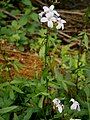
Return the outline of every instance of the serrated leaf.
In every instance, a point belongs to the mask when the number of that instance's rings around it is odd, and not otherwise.
[[[28,17],[25,15],[26,16],[22,16],[19,21],[20,22],[18,22],[20,26],[22,26],[26,25],[28,21]]]
[[[19,106],[10,106],[12,107],[8,107],[0,109],[0,114],[4,114],[10,112],[18,107]]]

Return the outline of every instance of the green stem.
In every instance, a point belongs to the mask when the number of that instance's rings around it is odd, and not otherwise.
[[[46,36],[45,43],[45,68],[43,69],[47,70],[47,59],[48,47],[48,36]],[[45,77],[46,83],[46,90],[48,94],[48,81],[47,76]]]
[[[80,63],[79,65],[81,57],[82,45],[82,39],[81,41],[78,53],[78,57],[77,68],[77,73],[76,86],[76,91],[78,95],[78,79],[79,77],[78,72],[80,67]]]

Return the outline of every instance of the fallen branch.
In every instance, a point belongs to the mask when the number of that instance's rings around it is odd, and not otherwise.
[[[0,9],[1,12],[17,20],[18,18],[7,11],[2,9]]]
[[[80,11],[74,12],[76,11],[72,11],[68,10],[70,11],[66,10],[59,10],[61,11],[58,10],[59,13],[63,13],[67,14],[78,15],[82,16],[86,13],[78,12]]]
[[[67,34],[61,31],[58,32],[58,33],[68,38],[68,39],[72,39],[70,38],[72,37]]]

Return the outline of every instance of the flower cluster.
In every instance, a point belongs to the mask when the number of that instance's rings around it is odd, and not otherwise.
[[[53,101],[54,106],[57,108],[60,113],[62,113],[64,106],[58,98],[55,98]]]
[[[64,106],[58,98],[56,98],[52,101],[53,103],[56,108],[57,108],[60,113],[62,113],[62,112],[64,108]],[[70,108],[72,109],[70,110],[75,110],[80,111],[80,107],[79,103],[72,98],[71,98],[70,102],[74,102],[73,103]]]
[[[63,31],[64,27],[64,23],[66,23],[66,21],[60,18],[60,16],[56,10],[54,10],[54,5],[52,5],[48,8],[49,7],[45,6],[43,8],[44,11],[40,13],[39,12],[40,20],[43,24],[44,23],[46,22],[48,27],[51,28],[53,28],[54,25],[52,24],[55,23],[56,27],[56,29],[62,29]]]

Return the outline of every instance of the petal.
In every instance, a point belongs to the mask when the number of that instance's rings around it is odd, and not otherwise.
[[[56,22],[57,20],[54,16],[53,18],[52,16],[51,21]]]
[[[56,107],[57,107],[59,112],[62,113],[63,107],[62,109],[62,105],[58,104]]]
[[[47,12],[51,10],[46,6],[43,7],[44,11],[45,12]]]
[[[72,97],[70,101],[75,102],[75,101]]]
[[[71,110],[77,110],[78,106],[78,104],[74,102],[71,106]]]
[[[61,29],[61,27],[62,27],[60,23],[58,23],[58,26],[57,24],[56,29]]]
[[[52,5],[49,7],[51,11],[54,9],[54,5]]]
[[[56,98],[52,101],[55,105],[60,103],[61,101],[57,98]]]
[[[42,17],[41,20],[41,22],[47,22],[49,20],[45,17]]]
[[[62,30],[64,29],[64,24],[61,24]]]
[[[45,12],[41,12],[40,14],[39,12],[39,16],[42,17],[44,13]]]
[[[59,17],[60,16],[58,12],[55,10],[53,10],[53,13]]]
[[[56,19],[58,20],[56,21],[59,21],[60,23],[61,19],[60,17]]]
[[[47,12],[49,13],[45,13],[47,14],[45,15],[48,19],[52,17],[53,17],[54,14],[51,12]]]
[[[80,106],[78,104],[77,109],[79,112],[80,110]]]
[[[62,19],[61,18],[61,23],[66,23],[66,21]]]
[[[53,28],[53,23],[50,19],[50,21],[48,21],[48,27]]]

